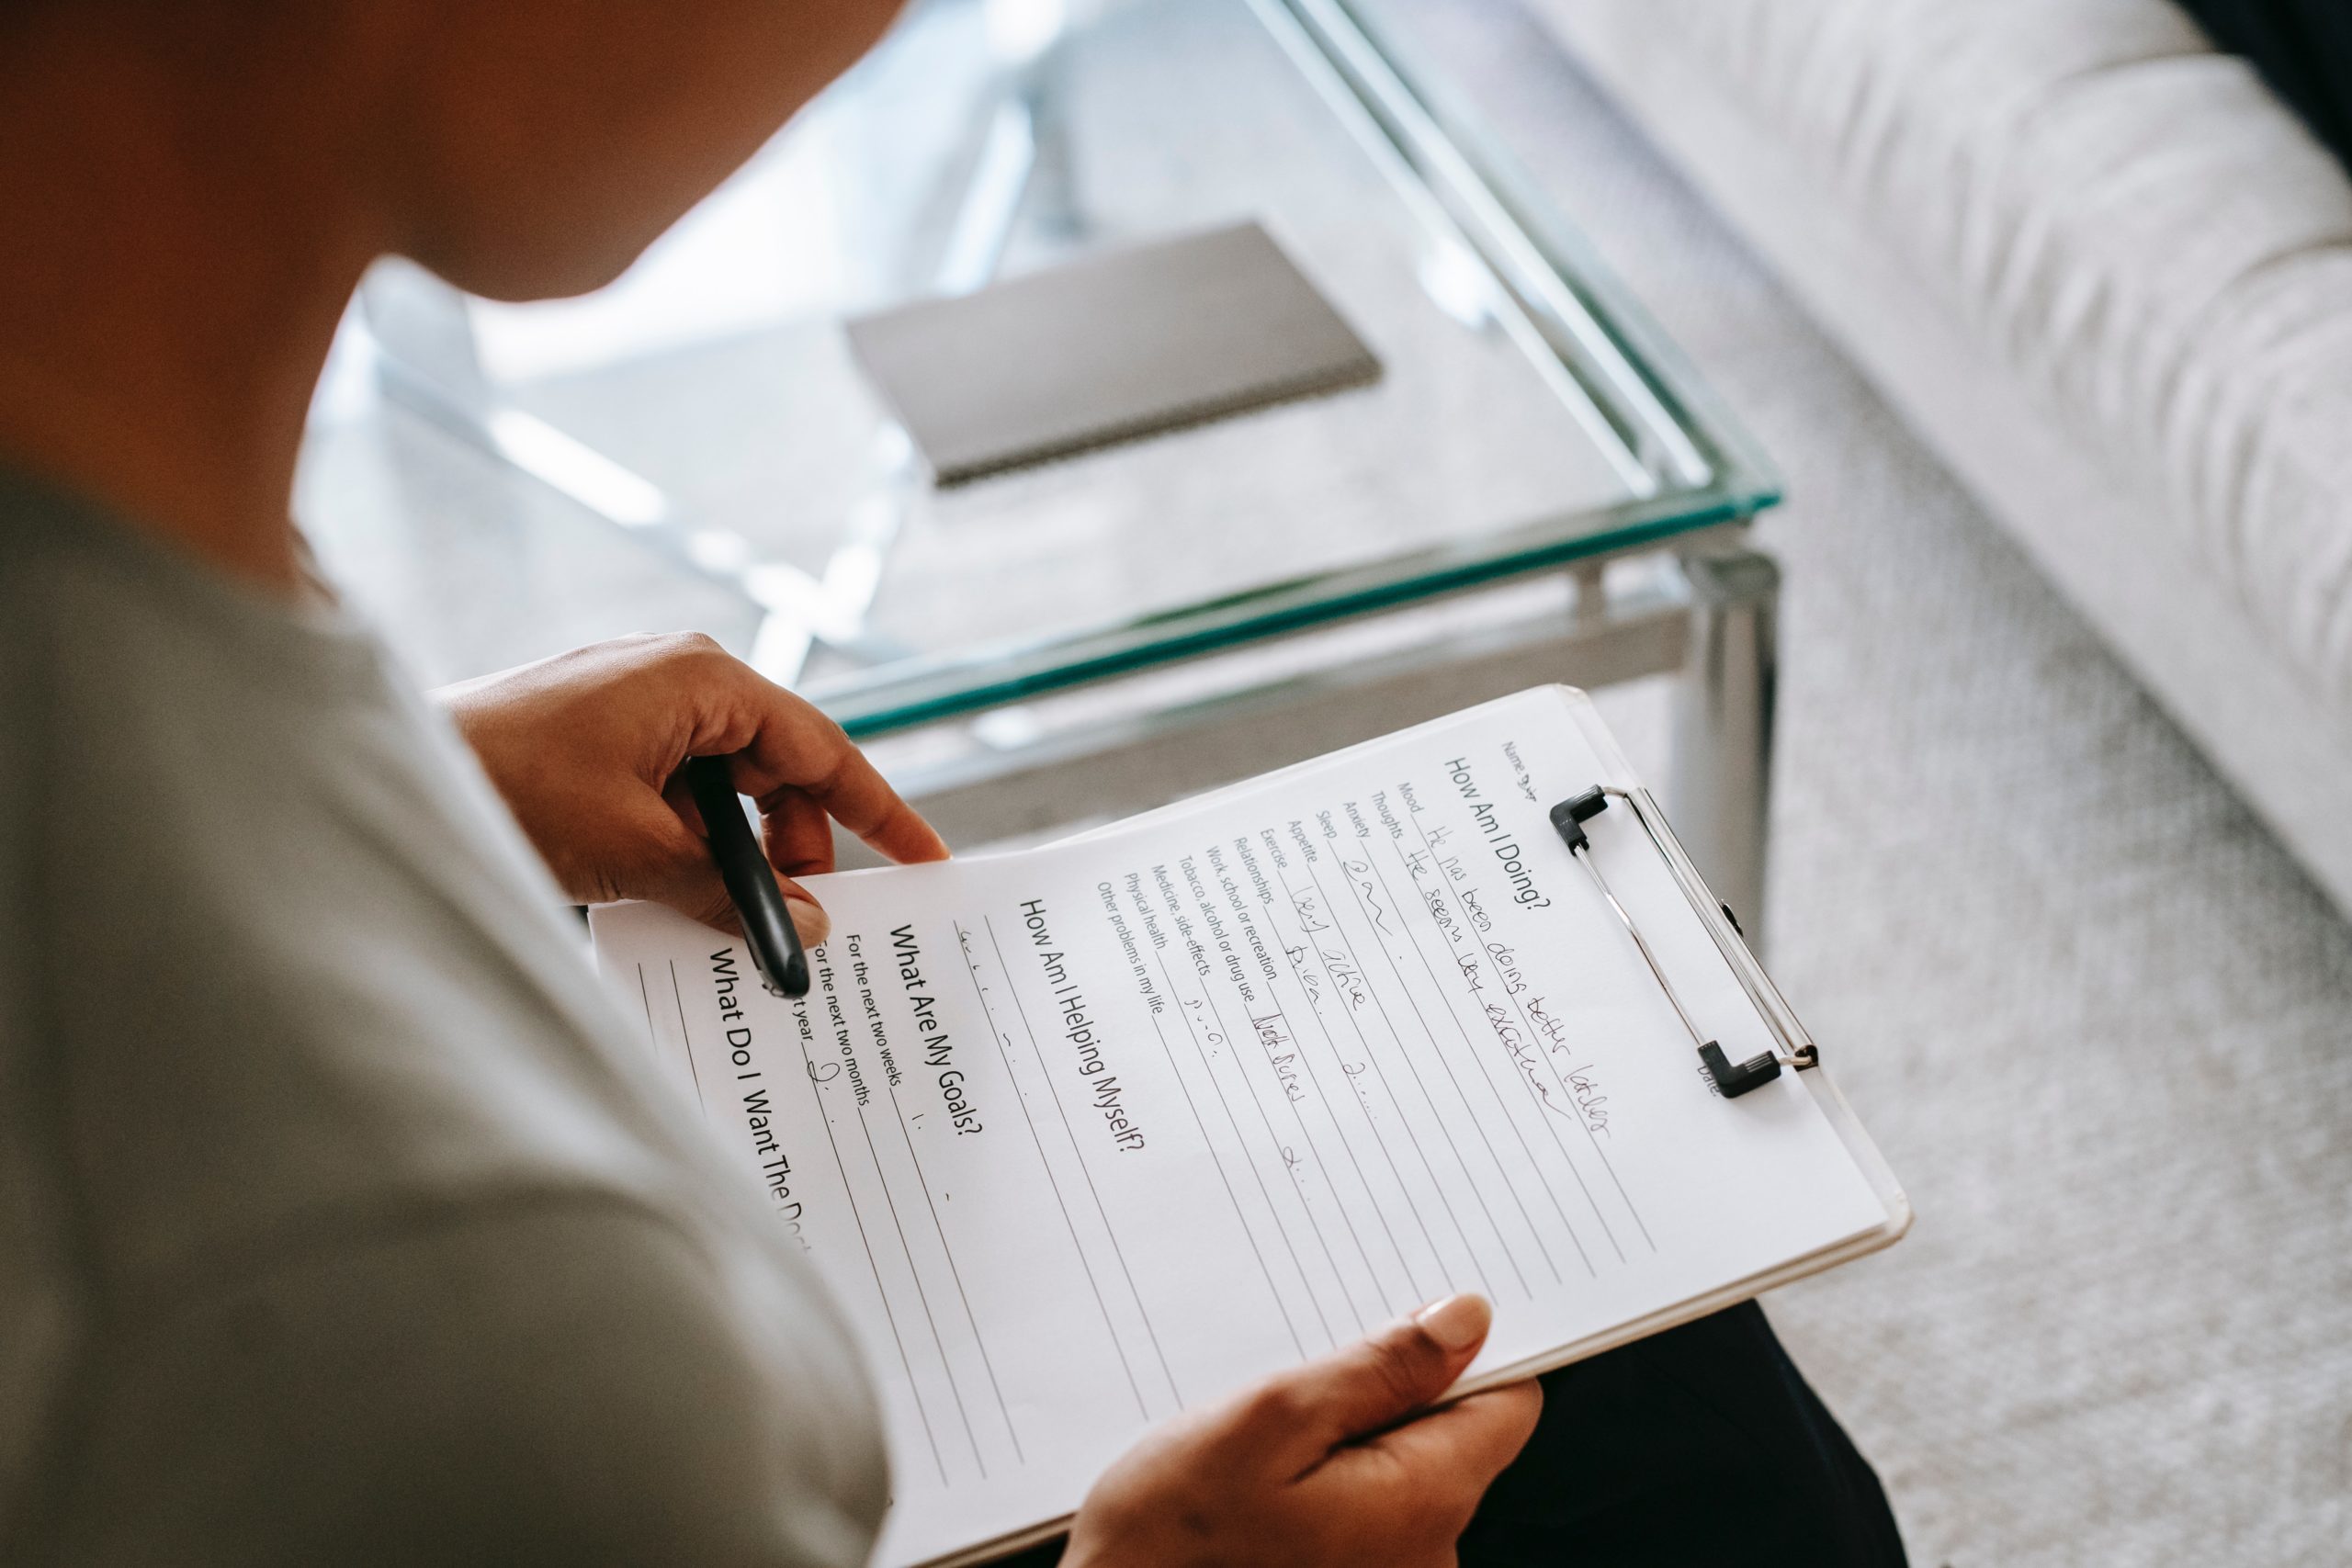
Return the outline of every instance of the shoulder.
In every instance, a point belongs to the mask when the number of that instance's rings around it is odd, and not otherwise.
[[[86,1436],[48,1540],[56,1560],[639,1562],[834,1565],[864,1562],[885,1504],[885,1478],[872,1409],[854,1365],[810,1350],[841,1343],[812,1289],[706,1248],[657,1213],[598,1196],[547,1193],[387,1227],[195,1292],[141,1323],[97,1359],[80,1424]]]

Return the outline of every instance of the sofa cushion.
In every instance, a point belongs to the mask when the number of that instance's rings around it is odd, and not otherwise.
[[[1710,55],[1714,71],[1892,239],[1921,279],[2001,350],[2053,417],[2107,454],[2110,468],[2145,472],[2171,514],[2148,525],[2176,528],[2315,693],[2352,697],[2352,182],[2241,59],[2219,52],[2168,0],[1650,0],[1653,23]]]

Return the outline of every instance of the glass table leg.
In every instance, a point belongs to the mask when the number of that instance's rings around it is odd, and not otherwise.
[[[1733,912],[1752,948],[1762,950],[1768,818],[1777,675],[1777,612],[1781,570],[1769,555],[1744,550],[1684,557],[1680,564],[1690,589],[1689,639],[1674,704],[1668,797],[1674,829],[1710,886]]]
[[[1590,688],[1681,671],[1692,617],[1690,592],[1674,570],[1632,570],[1613,584],[1599,572],[1581,572],[1574,604],[1569,585],[1543,576],[1242,648],[992,710],[987,714],[864,737],[876,764],[953,843],[968,850],[1125,816],[1533,686],[1563,682]],[[853,839],[835,835],[844,867],[875,863]]]

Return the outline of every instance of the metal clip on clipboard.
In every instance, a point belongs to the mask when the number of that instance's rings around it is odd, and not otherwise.
[[[1645,792],[1597,785],[1551,809],[1550,820],[1573,857],[1582,863],[1601,896],[1625,927],[1693,1043],[1707,1075],[1725,1099],[1736,1098],[1780,1077],[1783,1066],[1799,1071],[1818,1066],[1818,1049],[1747,949],[1730,910],[1713,897]],[[1613,893],[1594,858],[1585,824],[1604,812],[1611,799],[1623,800],[1645,831],[1779,1043],[1778,1048],[1734,1065],[1717,1042],[1702,1033],[1634,918]]]

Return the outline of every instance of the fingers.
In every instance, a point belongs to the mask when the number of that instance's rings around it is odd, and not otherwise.
[[[878,772],[837,727],[808,710],[824,727],[810,753],[796,753],[781,762],[766,755],[766,745],[755,746],[751,754],[763,770],[788,768],[803,776],[786,778],[786,788],[817,805],[869,845],[891,860],[903,863],[948,859],[948,846],[922,817],[898,795]],[[773,789],[754,795],[763,811],[767,811],[777,792]],[[831,861],[830,835],[824,855]]]
[[[831,934],[830,916],[808,892],[789,878],[779,876],[778,881],[785,897],[786,909],[805,949],[822,945]]]
[[[686,867],[663,892],[653,896],[655,900],[685,914],[699,922],[739,941],[742,940],[741,921],[714,865]],[[788,917],[804,947],[814,948],[824,944],[831,933],[830,916],[808,891],[789,878],[779,875],[777,879]]]
[[[765,851],[803,945],[818,946],[830,935],[830,919],[813,895],[795,879],[833,870],[833,845],[831,822],[822,807],[797,790],[775,791],[770,808],[763,812]],[[681,888],[674,896],[656,898],[717,929],[740,936],[741,925],[708,849],[707,831],[682,768],[662,786],[662,797],[694,836],[695,845],[665,844],[669,855],[692,855],[693,864],[682,864],[670,874],[680,881]],[[707,915],[715,885],[724,908]]]
[[[822,940],[825,923],[814,902],[791,878],[831,870],[833,840],[828,813],[896,860],[943,859],[946,847],[831,721],[696,633],[613,639],[443,692],[445,705],[518,821],[564,887],[582,903],[639,897],[661,901],[723,931],[738,927],[680,768],[692,756],[726,756],[736,788],[760,802],[771,863],[806,942]]]
[[[789,786],[772,793],[762,804],[767,858],[779,873],[793,877],[828,874],[834,869],[834,841],[831,821],[826,809],[803,791]]]
[[[790,790],[807,797],[886,856],[902,862],[946,859],[948,849],[933,829],[894,790],[838,725],[799,697],[766,679],[705,635],[676,634],[600,645],[654,675],[646,695],[663,713],[690,716],[679,729],[663,731],[668,744],[645,761],[665,776],[687,755],[729,756],[738,791],[752,797],[764,814],[775,811],[780,791]]]
[[[1482,1297],[1464,1293],[1430,1304],[1410,1318],[1361,1343],[1271,1380],[1238,1405],[1238,1418],[1301,1471],[1321,1461],[1337,1445],[1387,1427],[1442,1396],[1475,1358],[1491,1323],[1491,1309]]]
[[[720,724],[721,734],[697,742],[696,750],[735,752],[734,772],[738,788],[756,800],[764,813],[774,810],[787,790],[812,801],[876,850],[897,862],[946,859],[948,848],[928,823],[903,800],[839,727],[802,699],[761,677],[741,663],[729,660],[729,696],[742,708],[737,722]]]

